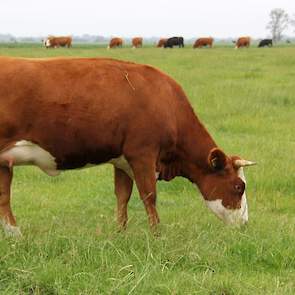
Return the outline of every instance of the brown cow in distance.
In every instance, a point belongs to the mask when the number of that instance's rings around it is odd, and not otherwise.
[[[108,48],[113,48],[122,47],[123,43],[123,39],[121,38],[116,37],[114,38],[113,38],[110,40]]]
[[[57,37],[53,36],[50,36],[45,39],[44,44],[46,48],[53,48],[66,47],[70,48],[72,45],[72,37],[70,36]]]
[[[247,47],[247,49],[250,45],[251,39],[250,37],[241,37],[237,39],[235,48],[237,49],[238,48]]]
[[[133,48],[137,48],[142,47],[143,43],[143,38],[141,37],[134,37],[132,40],[132,46]]]
[[[212,48],[213,43],[214,39],[211,37],[207,37],[209,38],[200,38],[196,40],[193,46],[193,48],[200,48],[208,46],[208,47]]]
[[[167,38],[161,38],[158,42],[157,46],[158,48],[163,47],[164,47],[165,44],[167,40]]]
[[[107,163],[113,164],[115,172],[115,193],[117,197],[118,213],[118,222],[123,229],[127,223],[127,205],[135,182],[149,218],[150,227],[154,228],[159,222],[156,206],[156,180],[170,181],[177,176],[185,177],[198,187],[207,206],[224,222],[232,224],[245,224],[248,219],[247,203],[245,190],[246,184],[242,167],[254,164],[235,156],[228,156],[219,148],[195,113],[180,85],[164,73],[150,66],[110,59],[96,58],[75,58],[33,59],[0,57],[0,210],[0,219],[6,231],[13,235],[21,234],[10,206],[11,184],[14,166],[23,165],[35,165],[50,176],[55,176],[66,170]]]

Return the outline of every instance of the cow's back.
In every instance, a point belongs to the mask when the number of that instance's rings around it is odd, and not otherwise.
[[[190,106],[180,87],[168,76],[152,67],[107,59],[61,59],[39,60],[0,58],[0,97],[2,108],[2,114],[9,114],[0,117],[0,150],[6,144],[14,141],[25,140],[35,142],[56,157],[60,169],[80,167],[88,163],[96,163],[104,162],[123,153],[124,145],[127,141],[134,141],[134,144],[157,144],[163,147],[176,140],[179,110],[185,109],[190,110]],[[17,111],[14,105],[18,105]]]

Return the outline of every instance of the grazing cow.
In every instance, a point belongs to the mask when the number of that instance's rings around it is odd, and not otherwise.
[[[164,47],[165,42],[166,44],[167,38],[161,38],[158,42],[157,47],[158,47],[161,48],[159,47]]]
[[[10,189],[14,165],[35,165],[52,177],[68,169],[85,168],[89,165],[97,165],[103,163],[111,163],[115,168],[115,191],[118,203],[118,222],[123,229],[127,222],[127,205],[135,181],[148,216],[150,225],[153,229],[159,222],[156,206],[156,179],[169,181],[177,176],[185,177],[198,187],[208,207],[220,218],[228,224],[242,224],[247,222],[248,216],[243,167],[254,163],[235,156],[227,156],[216,144],[206,129],[195,114],[182,88],[169,76],[150,66],[110,59],[96,58],[77,58],[29,59],[0,57],[0,193],[0,218],[6,231],[16,235],[20,233],[10,206]]]
[[[142,47],[143,43],[143,38],[141,37],[134,37],[132,40],[132,46],[133,48],[137,48]]]
[[[44,40],[44,44],[46,48],[53,48],[66,47],[70,48],[72,45],[72,37],[70,36],[58,37],[50,36],[46,39]]]
[[[235,48],[238,49],[236,48],[247,47],[247,49],[250,45],[251,39],[250,37],[239,37],[241,38],[237,38],[239,39],[235,42],[236,44]]]
[[[213,44],[214,39],[211,37],[207,37],[209,38],[200,38],[196,40],[193,46],[193,48],[201,48],[207,46],[209,46],[211,49]]]
[[[264,39],[260,41],[258,47],[266,47],[264,46],[272,47],[273,45],[272,39]]]
[[[122,47],[123,43],[123,39],[122,38],[114,37],[116,38],[112,38],[110,41],[108,48],[113,48]]]
[[[173,48],[173,46],[179,46],[179,48],[184,47],[184,41],[183,37],[171,37],[173,38],[168,38],[166,42],[164,44],[164,48]]]

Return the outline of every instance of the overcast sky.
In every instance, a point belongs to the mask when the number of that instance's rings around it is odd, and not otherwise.
[[[248,35],[254,37],[264,37],[269,34],[265,28],[269,18],[269,12],[274,8],[283,8],[291,15],[295,15],[295,0],[145,0],[83,0],[79,1],[71,0],[0,0],[0,34],[10,33],[17,36],[46,36],[50,34],[61,35],[68,34],[75,35],[88,34],[108,36],[118,36],[131,37],[137,35],[145,37],[154,36],[164,36],[181,35],[187,38],[201,36],[226,37],[233,37],[241,35]],[[291,35],[295,35],[294,31],[290,29],[285,32]]]

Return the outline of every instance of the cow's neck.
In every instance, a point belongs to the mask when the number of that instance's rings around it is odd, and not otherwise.
[[[180,143],[179,149],[182,153],[182,157],[187,158],[189,161],[194,163],[201,167],[207,166],[207,160],[209,153],[211,149],[217,146],[205,127],[198,119],[195,114],[192,114],[192,117],[184,122],[181,132],[178,133],[182,135],[179,141]]]
[[[170,158],[166,161],[162,161],[158,168],[160,174],[160,178],[168,181],[177,176],[182,176],[199,185],[202,180],[202,176],[208,172],[208,157],[210,152],[216,145],[216,144],[206,129],[191,110],[191,112],[187,112],[185,116],[181,116],[181,120],[179,122],[178,138],[177,143],[176,150],[174,157]]]
[[[194,114],[193,117],[184,124],[183,128],[181,133],[182,135],[179,141],[178,152],[181,164],[181,175],[187,178],[198,185],[201,180],[202,176],[207,172],[209,168],[208,163],[208,157],[211,150],[217,146],[205,127],[198,119]]]

